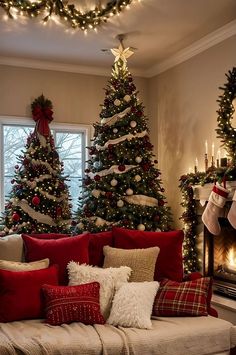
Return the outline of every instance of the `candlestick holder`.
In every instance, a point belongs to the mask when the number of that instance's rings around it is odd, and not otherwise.
[[[206,152],[205,154],[205,169],[206,173],[208,169],[208,157]]]
[[[221,167],[220,166],[220,164],[219,159],[216,160],[217,164],[217,168]]]
[[[198,170],[197,171],[197,166],[195,164],[194,169],[195,174],[196,174]]]
[[[214,158],[214,156],[212,156],[211,159],[211,167],[215,167]]]

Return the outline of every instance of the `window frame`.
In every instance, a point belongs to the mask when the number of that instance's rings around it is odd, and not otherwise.
[[[5,125],[26,126],[30,126],[35,127],[35,125],[31,118],[18,116],[14,116],[0,115],[0,213],[4,212],[4,163],[3,154],[4,150],[3,141],[3,126]],[[84,176],[84,172],[86,165],[86,160],[88,160],[88,151],[86,147],[91,145],[91,142],[93,126],[84,124],[74,124],[55,122],[50,123],[50,129],[57,131],[55,132],[83,133],[82,140],[82,167],[83,165],[82,172],[82,179]],[[25,141],[24,147],[26,143]]]

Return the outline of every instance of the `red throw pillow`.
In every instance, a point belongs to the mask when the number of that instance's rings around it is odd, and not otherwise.
[[[12,271],[0,270],[0,322],[8,322],[26,319],[43,318],[43,312],[41,288],[43,284],[48,283],[54,285],[58,285],[58,267],[54,265],[46,269],[35,270],[31,271]]]
[[[184,236],[183,231],[179,230],[166,232],[155,232],[132,230],[122,228],[114,227],[113,230],[114,242],[114,246],[117,248],[129,249],[146,248],[157,246],[160,248],[160,252],[158,256],[155,269],[154,280],[159,281],[164,278],[167,278],[172,280],[179,281],[179,282],[183,280],[183,268],[182,245]]]
[[[48,233],[42,234],[44,233],[40,234],[35,233],[31,234],[22,234],[22,236],[30,236],[35,238],[44,239],[58,239],[62,238],[71,237],[71,235],[69,234],[52,233]]]
[[[26,248],[25,253],[26,261],[34,261],[46,258],[49,258],[51,264],[57,264],[59,267],[59,283],[63,285],[68,284],[67,265],[70,261],[73,261],[81,263],[89,263],[88,252],[88,243],[89,239],[87,235],[82,235],[68,238],[54,239],[49,240],[43,239],[39,239],[25,235],[22,235]]]
[[[68,324],[72,322],[81,322],[85,324],[104,324],[105,320],[100,311],[99,295],[100,285],[98,282],[94,282],[75,286],[59,286],[43,285],[42,290],[44,295],[45,301],[46,322],[52,325],[60,325],[64,323]]]
[[[91,234],[89,234],[89,263],[90,265],[102,267],[104,262],[103,247],[107,245],[109,246],[113,246],[113,244],[112,231],[108,231],[104,232],[97,233]]]
[[[208,315],[207,306],[207,297],[210,285],[210,277],[205,277],[192,281],[188,281],[180,283],[166,279],[161,282],[156,297],[154,301],[153,311],[153,315],[158,316],[204,316]]]

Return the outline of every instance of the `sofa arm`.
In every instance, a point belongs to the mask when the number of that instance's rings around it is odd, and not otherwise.
[[[211,307],[212,289],[212,283],[211,281],[207,297],[207,302],[208,314],[214,317],[218,318],[218,311]],[[202,277],[204,276],[199,272],[193,272],[189,274],[185,274],[184,277],[183,281],[192,281]]]

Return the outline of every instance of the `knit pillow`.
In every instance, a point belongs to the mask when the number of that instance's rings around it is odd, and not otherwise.
[[[208,314],[207,307],[207,298],[210,285],[210,277],[204,277],[192,281],[188,281],[180,283],[173,281],[165,279],[160,283],[160,287],[155,298],[153,309],[153,316],[205,316]]]
[[[109,268],[105,269],[84,264],[80,265],[79,263],[74,262],[70,262],[67,267],[69,275],[69,285],[78,285],[82,284],[96,281],[100,283],[100,300],[101,312],[106,319],[109,315],[112,301],[116,288],[119,288],[120,284],[124,282],[127,282],[131,273],[131,269],[125,266],[118,268]]]
[[[44,259],[27,263],[18,262],[14,261],[0,260],[0,269],[11,271],[27,271],[38,270],[48,268],[49,264],[49,259],[48,258]]]
[[[105,245],[103,249],[105,257],[104,262],[103,268],[112,267],[129,266],[132,270],[131,276],[129,280],[131,282],[136,282],[153,281],[156,262],[160,249],[157,247],[148,248],[144,249],[125,249],[113,248]]]
[[[151,282],[134,282],[123,284],[115,294],[109,318],[108,317],[107,323],[116,326],[130,327],[150,329],[152,328],[151,317],[152,310],[154,299],[160,283],[153,281]]]
[[[98,282],[94,282],[77,286],[61,286],[43,285],[42,290],[44,295],[46,306],[45,310],[46,314],[46,322],[52,325],[60,325],[64,323],[68,324],[72,322],[81,322],[85,324],[103,324],[106,322],[100,312],[99,293],[100,286]]]

